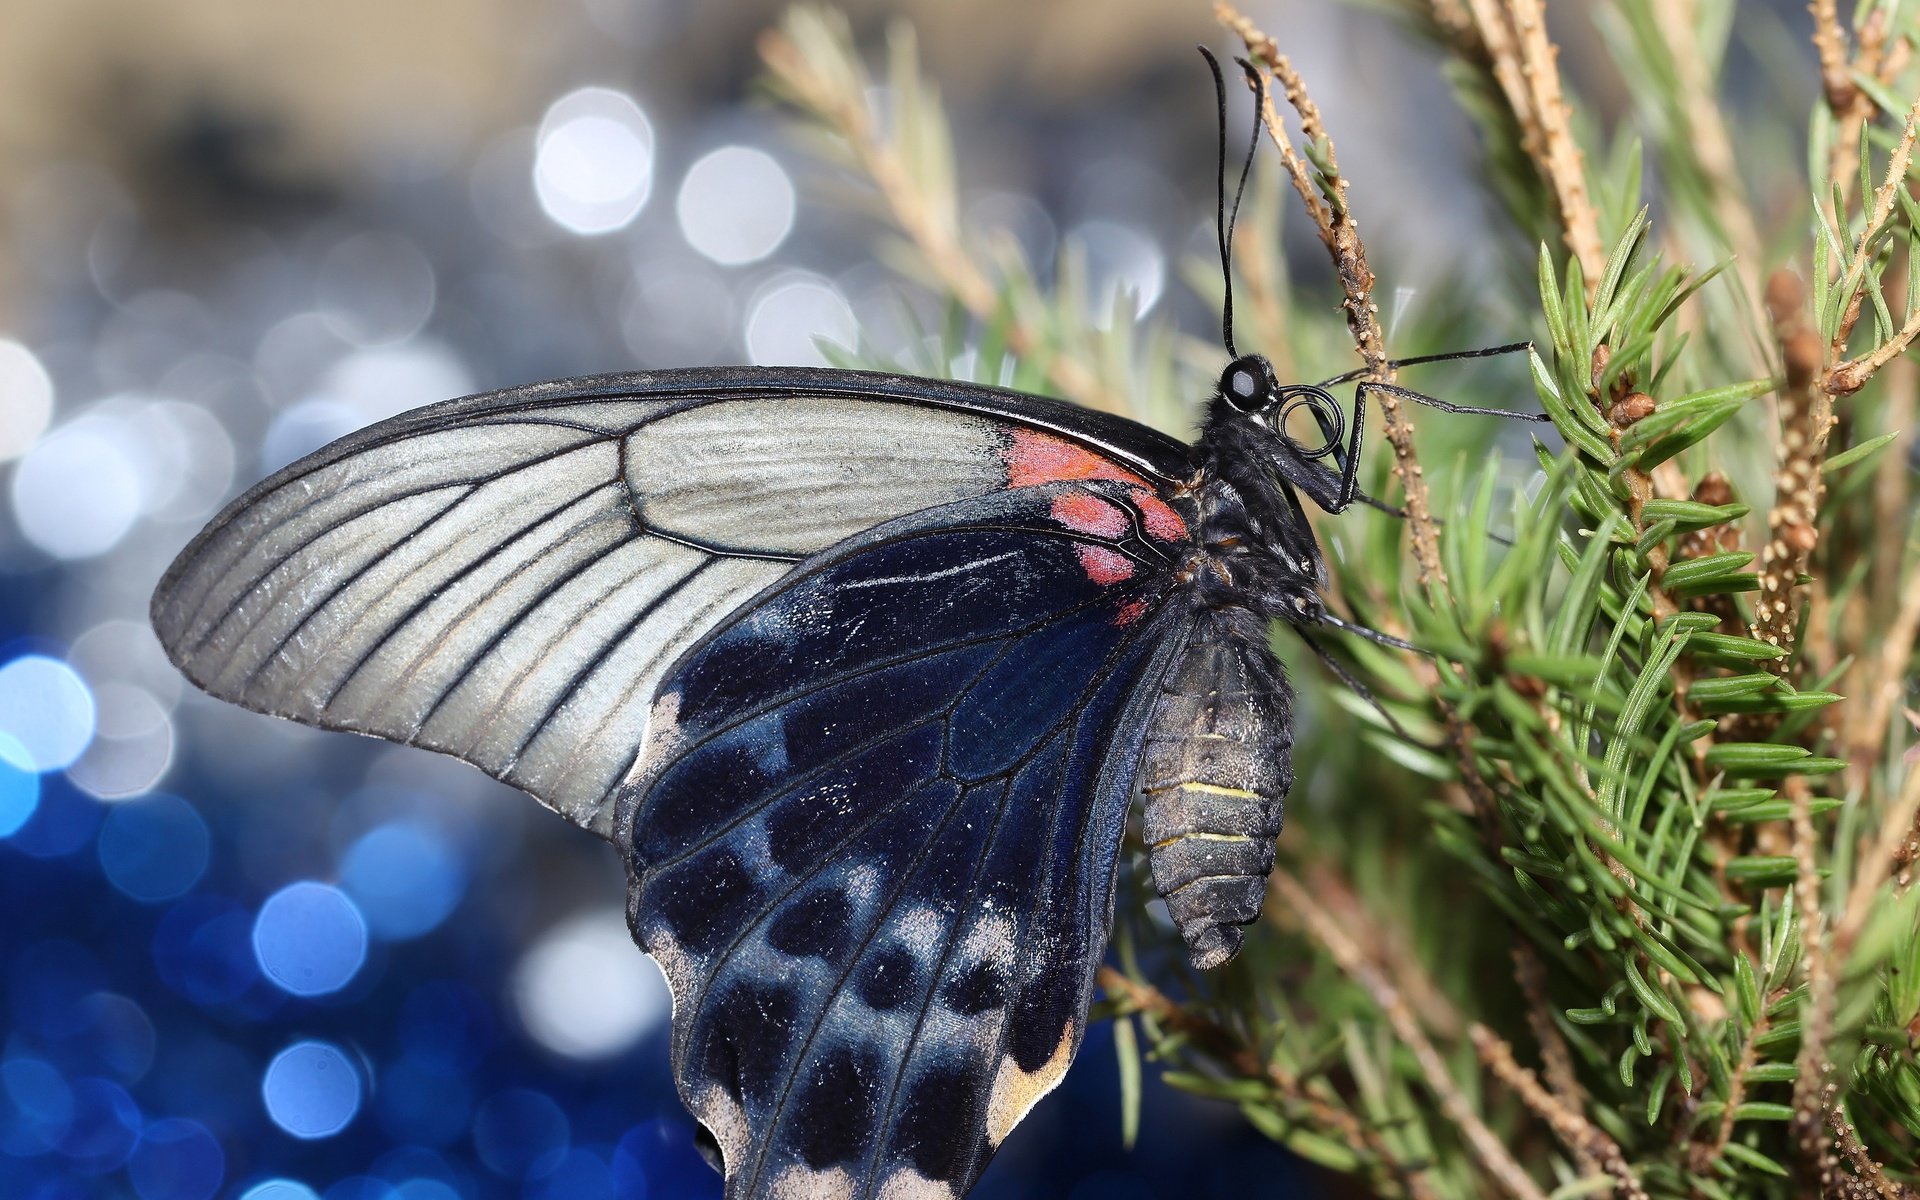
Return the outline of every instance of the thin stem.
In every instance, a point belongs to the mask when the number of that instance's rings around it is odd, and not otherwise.
[[[939,204],[923,190],[873,118],[858,72],[834,77],[818,70],[786,34],[771,30],[760,38],[759,51],[769,70],[800,106],[814,113],[843,139],[862,171],[872,179],[895,223],[913,244],[943,286],[979,321],[991,322],[1004,315],[998,289],[967,253],[949,206]],[[1064,398],[1109,411],[1124,411],[1126,403],[1102,384],[1099,376],[1072,356],[1048,352],[1046,333],[1016,319],[1008,323],[1007,343],[1015,355],[1035,361]]]
[[[1516,1062],[1511,1047],[1486,1026],[1475,1022],[1468,1033],[1481,1062],[1526,1104],[1571,1152],[1594,1161],[1617,1182],[1614,1194],[1632,1200],[1648,1200],[1648,1193],[1637,1178],[1618,1143],[1543,1087],[1533,1072]]]
[[[1223,0],[1214,6],[1217,19],[1241,38],[1252,58],[1269,72],[1300,119],[1303,138],[1318,149],[1319,179],[1317,186],[1286,138],[1276,112],[1267,112],[1269,133],[1323,243],[1329,251],[1342,286],[1349,329],[1371,379],[1388,384],[1393,377],[1372,291],[1375,281],[1346,195],[1349,182],[1340,173],[1333,143],[1303,81],[1275,41]],[[1398,397],[1385,393],[1378,395],[1385,436],[1394,450],[1395,472],[1402,482],[1411,543],[1421,581],[1436,598],[1445,594],[1447,585],[1426,483]]]
[[[1423,1080],[1450,1120],[1459,1128],[1484,1170],[1513,1200],[1546,1200],[1545,1194],[1508,1150],[1506,1144],[1489,1129],[1475,1111],[1398,989],[1363,953],[1315,896],[1284,869],[1276,869],[1271,878],[1272,890],[1291,911],[1299,915],[1308,932],[1327,949],[1341,970],[1361,986],[1388,1020],[1397,1038],[1413,1056]]]

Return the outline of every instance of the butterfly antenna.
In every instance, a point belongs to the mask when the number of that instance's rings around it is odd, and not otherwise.
[[[1235,60],[1242,68],[1255,92],[1254,120],[1252,134],[1230,207],[1226,192],[1228,110],[1224,77],[1216,57],[1202,45],[1199,50],[1207,62],[1214,79],[1216,92],[1218,141],[1217,158],[1217,204],[1216,227],[1223,277],[1224,293],[1222,315],[1223,342],[1229,356],[1238,358],[1233,336],[1232,264],[1231,249],[1234,226],[1264,125],[1264,83],[1258,72],[1244,58]]]
[[[1382,365],[1385,369],[1394,370],[1405,367],[1439,362],[1491,357],[1533,350],[1533,342],[1524,341],[1475,349],[1431,354],[1391,360]],[[1361,366],[1322,381],[1316,385],[1323,388],[1354,380],[1366,374],[1372,368]]]

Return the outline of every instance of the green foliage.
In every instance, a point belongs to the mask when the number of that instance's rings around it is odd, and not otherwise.
[[[1731,178],[1697,147],[1736,26],[1732,0],[1701,5],[1678,42],[1662,0],[1615,0],[1595,20],[1636,104],[1591,188],[1607,252],[1591,273],[1564,250],[1539,166],[1484,57],[1417,6],[1485,143],[1484,185],[1515,212],[1513,277],[1538,280],[1526,329],[1430,324],[1395,338],[1396,356],[1534,337],[1527,361],[1434,368],[1415,385],[1441,395],[1479,379],[1471,402],[1543,407],[1556,431],[1527,448],[1480,418],[1422,419],[1418,446],[1435,494],[1445,586],[1430,593],[1415,576],[1402,521],[1362,509],[1319,523],[1339,609],[1435,651],[1432,660],[1355,640],[1338,651],[1412,740],[1279,635],[1303,691],[1298,772],[1268,917],[1234,965],[1205,979],[1187,972],[1172,933],[1149,920],[1144,868],[1123,885],[1114,953],[1125,988],[1109,990],[1131,1137],[1145,1058],[1164,1084],[1220,1100],[1306,1158],[1390,1195],[1787,1197],[1867,1185],[1898,1196],[1920,1173],[1920,900],[1892,858],[1914,816],[1905,752],[1914,734],[1891,699],[1910,680],[1920,553],[1902,427],[1913,419],[1913,373],[1821,393],[1823,373],[1791,393],[1793,320],[1818,336],[1822,373],[1890,344],[1920,304],[1920,208],[1908,197],[1900,131],[1914,74],[1865,72],[1865,133],[1850,156],[1826,104],[1813,97],[1812,185],[1793,158],[1784,100],[1729,135],[1763,151]],[[913,359],[880,363],[869,346],[848,361],[1071,394],[1183,432],[1219,364],[1207,340],[1087,302],[1084,268],[1070,245],[1049,278],[1001,238],[975,242],[954,223],[952,137],[901,33],[891,43],[887,133],[863,129],[832,101],[863,95],[867,74],[839,19],[803,8],[770,54],[778,88],[812,117],[830,152],[877,182],[890,260],[945,305]],[[1278,226],[1290,199],[1269,171],[1249,198],[1235,265],[1243,337],[1294,379],[1332,375],[1354,364],[1330,274],[1282,259]],[[1762,627],[1758,590],[1780,566],[1777,497],[1804,474],[1826,482],[1805,574],[1785,578],[1799,615],[1782,637]],[[1762,269],[1785,262],[1810,281],[1803,315],[1761,313]],[[1805,398],[1840,404],[1825,456],[1778,428]],[[1744,188],[1803,204],[1767,230]],[[1905,39],[1912,18],[1871,0],[1858,15]],[[1385,450],[1364,467],[1369,491],[1390,494]],[[1185,275],[1212,301],[1217,266],[1196,259]],[[1873,199],[1889,168],[1902,173],[1879,214]]]

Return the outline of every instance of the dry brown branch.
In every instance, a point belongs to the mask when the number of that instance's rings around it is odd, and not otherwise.
[[[1728,1095],[1711,1143],[1697,1144],[1692,1155],[1692,1164],[1695,1170],[1703,1172],[1710,1170],[1714,1160],[1720,1157],[1733,1133],[1739,1107],[1745,1100],[1749,1073],[1757,1061],[1757,1039],[1771,1024],[1763,1007],[1744,1037],[1740,1056],[1729,1078]]]
[[[1348,1111],[1312,1094],[1300,1080],[1257,1052],[1232,1031],[1193,1010],[1180,1005],[1148,983],[1133,979],[1112,967],[1102,966],[1095,977],[1100,988],[1127,1012],[1143,1014],[1185,1037],[1195,1046],[1245,1079],[1266,1079],[1275,1089],[1304,1111],[1316,1129],[1336,1138],[1377,1168],[1376,1184],[1394,1184],[1410,1200],[1438,1200],[1418,1166],[1402,1162],[1382,1140],[1379,1130]]]
[[[1647,1200],[1648,1195],[1631,1168],[1619,1144],[1587,1120],[1579,1111],[1561,1102],[1541,1085],[1534,1073],[1516,1062],[1510,1046],[1484,1025],[1475,1023],[1469,1031],[1474,1048],[1485,1066],[1547,1124],[1552,1133],[1577,1157],[1593,1161],[1616,1181],[1610,1193],[1633,1200]]]
[[[1318,149],[1324,167],[1316,190],[1286,137],[1272,105],[1272,86],[1268,87],[1267,127],[1331,257],[1341,282],[1348,325],[1370,379],[1384,383],[1393,380],[1376,307],[1370,295],[1375,279],[1367,264],[1365,249],[1346,198],[1348,183],[1340,173],[1333,143],[1303,82],[1275,41],[1230,5],[1221,0],[1215,6],[1216,19],[1242,39],[1251,58],[1269,73],[1299,117],[1303,136]],[[1447,586],[1423,472],[1414,450],[1411,427],[1404,418],[1398,397],[1377,393],[1385,435],[1394,452],[1395,474],[1401,480],[1414,558],[1422,584],[1437,593]]]
[[[1544,140],[1516,43],[1516,36],[1508,14],[1500,0],[1469,0],[1469,9],[1481,49],[1485,53],[1488,65],[1506,100],[1520,130],[1523,150],[1538,163],[1542,160]]]
[[[1915,561],[1898,592],[1902,600],[1891,622],[1877,639],[1881,654],[1867,666],[1868,682],[1860,699],[1866,706],[1865,716],[1848,722],[1847,737],[1850,783],[1862,789],[1881,756],[1897,705],[1903,693],[1903,680],[1910,666],[1916,638],[1920,638],[1920,561]],[[1906,528],[1896,525],[1900,550],[1905,550]]]
[[[1836,1162],[1828,1168],[1830,1173],[1821,1181],[1828,1193],[1849,1197],[1860,1197],[1864,1200],[1912,1200],[1916,1193],[1912,1188],[1887,1177],[1881,1164],[1873,1159],[1839,1101],[1836,1088],[1828,1086],[1823,1101],[1824,1116],[1837,1147],[1853,1170],[1852,1176],[1838,1175]]]
[[[1827,1040],[1831,1032],[1837,994],[1824,913],[1820,902],[1818,869],[1815,858],[1815,839],[1810,806],[1811,794],[1803,776],[1790,776],[1782,789],[1792,802],[1792,852],[1799,868],[1792,892],[1800,917],[1802,956],[1808,996],[1803,1006],[1801,1046],[1796,1061],[1793,1123],[1802,1156],[1809,1163],[1822,1164],[1831,1151],[1821,1128],[1823,1106],[1829,1097],[1833,1065],[1827,1058]]]
[[[1370,960],[1381,963],[1429,1030],[1444,1038],[1456,1039],[1464,1032],[1467,1023],[1449,996],[1441,990],[1405,943],[1405,931],[1383,927],[1362,903],[1349,882],[1337,871],[1321,862],[1308,868],[1308,881],[1334,918],[1339,921]]]
[[[1850,108],[1858,91],[1851,77],[1846,35],[1840,24],[1836,0],[1813,0],[1809,6],[1815,21],[1814,40],[1826,103],[1837,114]],[[1834,171],[1835,176],[1845,173]]]
[[[874,119],[859,79],[833,78],[819,71],[784,32],[770,29],[759,38],[758,50],[769,71],[802,107],[819,115],[844,142],[861,170],[874,181],[889,215],[916,248],[939,281],[976,319],[989,322],[1000,315],[997,287],[974,263],[961,241],[958,219],[950,206],[935,201],[918,184]],[[1111,392],[1095,373],[1071,356],[1046,352],[1046,335],[1015,319],[1008,328],[1008,344],[1015,354],[1038,363],[1063,397],[1106,411],[1126,411],[1125,399]]]
[[[1904,352],[1920,333],[1920,309],[1917,309],[1891,338],[1868,353],[1841,363],[1829,372],[1824,382],[1824,390],[1831,396],[1844,397],[1860,390],[1878,371]],[[1856,317],[1860,301],[1856,298],[1853,309]]]
[[[1807,567],[1818,540],[1817,519],[1824,492],[1822,469],[1828,435],[1833,424],[1831,397],[1814,383],[1821,356],[1821,340],[1809,321],[1804,288],[1797,276],[1782,268],[1769,279],[1766,300],[1785,370],[1780,406],[1782,424],[1775,476],[1776,497],[1768,518],[1768,539],[1762,548],[1752,636],[1791,650],[1797,622],[1789,596]],[[1790,656],[1775,660],[1775,669],[1785,672],[1792,661]]]
[[[1827,177],[1837,183],[1841,205],[1849,204],[1864,123],[1872,118],[1876,106],[1870,95],[1854,82],[1855,71],[1880,77],[1888,57],[1884,13],[1876,8],[1858,31],[1858,48],[1851,57],[1848,53],[1848,38],[1840,23],[1836,0],[1811,0],[1810,8],[1815,20],[1813,39],[1819,63],[1824,99],[1833,118],[1833,134],[1829,153]]]
[[[1718,217],[1741,282],[1740,294],[1747,305],[1755,305],[1761,292],[1760,270],[1765,246],[1736,159],[1734,147],[1698,36],[1697,0],[1660,0],[1647,6],[1661,36],[1681,89],[1680,113],[1687,130],[1686,143],[1692,147],[1702,175],[1712,191],[1712,209]],[[1761,313],[1753,307],[1747,311],[1756,331],[1762,328]]]
[[[1916,98],[1908,113],[1902,134],[1892,151],[1883,183],[1876,190],[1866,212],[1866,222],[1841,277],[1841,294],[1849,299],[1827,355],[1828,373],[1823,385],[1831,395],[1846,395],[1858,390],[1879,366],[1899,352],[1898,348],[1868,369],[1863,359],[1835,366],[1844,355],[1864,305],[1866,288],[1871,285],[1870,270],[1875,251],[1897,210],[1897,191],[1906,186],[1907,174],[1920,125],[1920,98]],[[1895,337],[1902,349],[1919,330],[1911,320],[1903,338]]]
[[[1559,1100],[1578,1111],[1586,1099],[1577,1078],[1569,1045],[1550,1015],[1553,1009],[1547,990],[1544,965],[1536,948],[1528,942],[1516,942],[1513,952],[1516,979],[1527,1002],[1527,1018],[1540,1052],[1548,1085]]]
[[[1567,247],[1581,265],[1589,297],[1604,273],[1605,251],[1598,234],[1598,223],[1585,182],[1583,158],[1571,131],[1570,110],[1564,97],[1557,65],[1558,49],[1548,38],[1540,0],[1468,0],[1469,26],[1457,21],[1457,5],[1434,0],[1434,18],[1464,52],[1483,61],[1499,87],[1519,130],[1521,146],[1554,195]]]
[[[1882,417],[1885,428],[1895,431],[1895,437],[1878,464],[1874,485],[1874,526],[1878,533],[1873,555],[1870,595],[1883,598],[1895,596],[1908,543],[1908,522],[1904,519],[1912,493],[1911,456],[1914,452],[1916,396],[1920,391],[1920,365],[1910,358],[1903,358],[1890,365],[1883,379],[1886,407]]]
[[[1385,1015],[1400,1042],[1410,1051],[1428,1088],[1447,1115],[1460,1130],[1483,1169],[1509,1195],[1518,1200],[1545,1200],[1545,1195],[1503,1143],[1480,1119],[1399,991],[1379,967],[1369,961],[1317,899],[1286,870],[1277,868],[1271,878],[1272,888],[1283,903],[1299,916],[1311,936],[1325,947],[1342,971],[1361,986]]]
[[[1558,202],[1566,244],[1583,269],[1590,295],[1604,272],[1606,253],[1598,232],[1598,220],[1585,181],[1583,157],[1571,129],[1571,109],[1564,97],[1558,65],[1559,48],[1548,37],[1542,0],[1506,0],[1532,102],[1533,115],[1540,128],[1542,143],[1538,158]]]

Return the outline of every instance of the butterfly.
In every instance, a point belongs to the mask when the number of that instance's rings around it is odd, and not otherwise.
[[[1349,629],[1322,604],[1327,572],[1300,498],[1337,513],[1357,499],[1365,384],[1349,420],[1322,385],[1281,385],[1264,356],[1233,352],[1230,291],[1223,322],[1229,356],[1195,444],[1123,418],[997,388],[898,375],[802,368],[682,369],[560,380],[433,404],[359,431],[280,471],[233,502],[180,554],[155,591],[151,620],[174,663],[212,695],[279,717],[420,746],[462,758],[613,843],[627,863],[631,932],[661,966],[675,996],[670,1057],[681,1095],[718,1152],[729,1197],[959,1197],[1031,1107],[1063,1077],[1080,1044],[1110,923],[1122,837],[1138,800],[1153,883],[1199,969],[1230,960],[1260,908],[1291,779],[1292,693],[1267,640],[1271,623]],[[1304,410],[1325,440],[1304,446],[1286,428]],[[1229,262],[1222,125],[1220,245]]]

